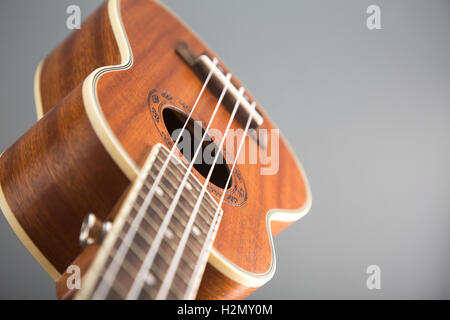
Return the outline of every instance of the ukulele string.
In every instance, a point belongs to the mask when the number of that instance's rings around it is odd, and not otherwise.
[[[158,232],[153,240],[149,251],[148,251],[140,268],[127,295],[126,299],[136,299],[141,291],[144,284],[145,279],[157,253],[166,232],[169,224],[182,192],[192,171],[194,163],[198,156],[211,125],[226,93],[230,84],[231,75],[229,72],[226,76],[226,82],[208,124],[204,134],[194,155],[185,175],[184,176],[179,188],[176,193],[165,216]]]
[[[222,216],[218,214],[225,198],[226,192],[229,186],[231,179],[233,173],[242,148],[244,144],[247,134],[255,112],[256,102],[253,102],[250,107],[250,115],[247,121],[236,155],[225,186],[224,191],[220,199],[213,223],[210,228],[208,232],[207,238],[203,246],[201,251],[200,256],[195,267],[184,298],[185,299],[191,298],[188,293],[198,285],[201,278],[199,273],[203,270],[204,262],[208,258],[210,249],[211,249],[214,239],[212,239],[215,229],[215,224],[219,223]]]
[[[209,72],[196,99],[189,115],[176,139],[175,143],[172,147],[168,156],[154,182],[141,207],[133,221],[120,246],[112,258],[111,262],[106,269],[104,274],[97,288],[94,292],[93,297],[95,299],[104,299],[108,296],[109,291],[112,286],[129,248],[141,222],[149,206],[159,184],[177,147],[190,119],[192,118],[193,113],[197,106],[215,70],[217,69],[218,59],[214,57],[213,62],[213,66]]]
[[[215,157],[212,164],[197,200],[195,204],[186,226],[170,264],[169,268],[163,280],[157,295],[156,299],[160,300],[166,298],[170,289],[186,245],[190,235],[198,212],[210,180],[218,159],[221,153],[227,136],[238,109],[241,104],[245,87],[240,87],[237,98],[222,139],[218,148],[215,152]],[[216,211],[213,221],[214,223],[216,220]]]

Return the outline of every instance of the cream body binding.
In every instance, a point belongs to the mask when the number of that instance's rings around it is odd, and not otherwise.
[[[96,94],[96,84],[99,77],[106,72],[130,68],[133,62],[132,51],[121,19],[120,6],[120,0],[108,0],[108,13],[113,31],[121,56],[121,64],[114,66],[105,66],[94,71],[84,80],[82,92],[85,109],[91,123],[98,137],[112,158],[131,181],[135,181],[139,174],[140,170],[123,148],[106,121],[102,113]],[[307,214],[311,207],[312,200],[309,184],[301,164],[297,161],[298,166],[304,178],[307,191],[307,200],[304,206],[296,210],[291,211],[276,209],[270,210],[266,216],[266,222],[272,257],[269,269],[264,273],[259,274],[250,272],[241,268],[222,255],[222,254],[212,247],[208,262],[228,278],[247,287],[260,287],[272,278],[276,267],[276,261],[271,228],[271,221],[290,222],[298,220]],[[5,199],[0,187],[0,206],[12,228],[23,243],[45,270],[56,280],[61,275],[57,270],[40,251],[24,231],[11,211]],[[40,90],[41,61],[36,71],[34,85],[34,93],[37,115],[39,120],[43,115]]]

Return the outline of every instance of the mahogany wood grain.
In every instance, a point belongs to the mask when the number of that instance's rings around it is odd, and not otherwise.
[[[208,264],[205,270],[196,299],[201,300],[219,300],[223,299],[234,300],[244,299],[246,297],[256,290],[258,288],[250,288],[242,285],[230,279],[225,276],[212,266]]]
[[[91,15],[87,18],[80,29],[74,31],[44,60],[40,80],[42,104],[44,114],[58,103],[84,80],[91,72],[100,67],[110,65],[115,65],[120,63],[120,55],[112,29],[108,14],[106,1]]]
[[[74,33],[59,46],[44,62],[41,77],[41,92],[45,116],[5,152],[0,159],[0,182],[9,206],[23,228],[35,244],[55,267],[62,273],[81,253],[78,237],[82,220],[87,213],[94,212],[102,219],[108,216],[129,185],[129,181],[99,140],[88,118],[83,104],[81,86],[83,79],[96,68],[119,63],[121,59],[108,16],[106,5],[102,5],[83,25],[82,29]],[[155,143],[162,143],[169,147],[155,127],[147,103],[148,93],[155,88],[166,90],[192,107],[202,84],[192,71],[174,52],[179,41],[185,41],[198,53],[207,52],[211,57],[215,56],[187,27],[157,2],[146,0],[121,0],[121,11],[123,24],[133,52],[134,63],[129,70],[107,73],[101,76],[97,85],[98,98],[106,121],[126,152],[138,166],[142,165]],[[273,209],[297,210],[308,201],[307,185],[294,156],[280,137],[279,154],[279,171],[273,175],[261,175],[262,164],[240,164],[236,167],[242,175],[247,190],[247,201],[240,206],[223,205],[224,214],[213,248],[241,268],[253,273],[265,273],[271,265],[271,249],[267,229],[266,214]],[[231,280],[208,264],[197,296],[202,299],[243,298],[254,290]],[[218,99],[207,89],[192,117],[207,123]],[[221,107],[211,127],[224,131],[230,112]],[[275,129],[273,124],[258,104],[258,109],[265,119],[262,129]],[[285,222],[271,222],[276,234],[290,224]],[[231,127],[238,130],[241,126],[235,121]],[[204,179],[198,172],[194,172],[202,183]],[[256,141],[247,138],[247,147]],[[58,297],[66,296],[60,287]],[[239,86],[239,81],[233,77],[234,83]],[[230,71],[220,62],[225,72]]]
[[[133,52],[134,62],[132,68],[119,72],[107,73],[98,80],[98,95],[101,107],[108,123],[126,151],[140,167],[143,163],[155,143],[165,143],[158,131],[153,129],[153,123],[147,103],[148,93],[155,88],[167,90],[190,106],[193,104],[202,86],[201,82],[192,71],[175,53],[175,47],[182,39],[197,53],[207,52],[211,57],[215,56],[186,26],[156,2],[144,0],[122,1],[122,19]],[[280,139],[279,152],[279,171],[274,175],[261,175],[262,164],[238,164],[247,188],[248,200],[243,206],[235,207],[228,204],[223,205],[224,215],[213,247],[235,264],[247,271],[260,274],[268,271],[272,259],[266,221],[267,212],[273,209],[295,210],[303,206],[307,198],[305,182],[297,165],[295,158],[282,139]],[[193,114],[194,119],[208,123],[216,103],[218,99],[207,89]],[[230,115],[229,111],[220,107],[211,127],[224,131]],[[275,129],[269,118],[258,105],[258,108],[264,116],[264,123],[260,129]],[[242,128],[235,120],[231,128],[237,129]],[[247,139],[248,145],[255,143],[252,139]],[[227,72],[230,71],[221,63],[221,67]],[[205,180],[201,175],[197,174],[201,182]],[[239,81],[234,77],[235,82],[239,87]],[[159,31],[162,25],[165,32]]]
[[[112,160],[95,134],[85,113],[81,99],[81,91],[79,86],[50,111],[36,124],[4,153],[0,159],[0,180],[3,191],[12,211],[27,234],[40,250],[59,272],[63,272],[81,251],[78,238],[81,224],[85,215],[91,211],[103,219],[108,216],[117,201],[129,183],[126,177]]]

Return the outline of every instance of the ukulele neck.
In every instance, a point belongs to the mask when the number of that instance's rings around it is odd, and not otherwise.
[[[156,145],[117,217],[116,221],[101,250],[104,250],[103,259],[92,272],[96,272],[96,278],[88,289],[80,291],[78,298],[109,299],[193,299],[196,295],[222,213],[214,199],[207,192],[200,198],[203,185],[174,155],[169,158],[170,152],[161,145]]]

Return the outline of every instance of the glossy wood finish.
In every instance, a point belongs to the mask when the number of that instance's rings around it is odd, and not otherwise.
[[[87,116],[82,99],[81,83],[85,77],[97,67],[118,64],[121,59],[108,17],[107,8],[104,4],[86,21],[81,30],[74,33],[44,61],[41,78],[41,92],[45,116],[0,157],[0,182],[9,206],[25,231],[50,262],[62,273],[82,251],[77,241],[82,218],[89,212],[95,212],[101,219],[108,215],[129,185],[129,181],[99,140]],[[165,89],[191,107],[202,84],[194,74],[175,53],[175,47],[180,40],[186,41],[196,52],[215,56],[188,28],[157,2],[145,0],[121,0],[122,20],[133,52],[134,64],[129,70],[106,73],[100,77],[97,88],[100,105],[107,122],[124,149],[138,166],[142,165],[154,144],[162,143],[170,147],[155,128],[147,103],[148,93],[155,88]],[[307,184],[292,153],[281,138],[279,154],[280,163],[277,175],[265,176],[260,175],[261,164],[248,164],[238,165],[247,189],[247,201],[241,206],[223,205],[224,215],[213,248],[240,268],[252,273],[265,273],[271,267],[272,257],[266,218],[268,212],[273,209],[297,210],[308,202]],[[255,290],[241,285],[225,277],[213,267],[208,265],[198,294],[199,298],[241,298]],[[198,120],[208,121],[217,100],[207,89],[193,117]],[[222,107],[213,123],[214,128],[224,130],[230,114]],[[263,129],[275,128],[265,113],[257,106],[264,119]],[[291,222],[272,222],[274,235]],[[240,128],[239,123],[233,123],[232,128]],[[201,175],[195,172],[200,181],[205,181]],[[233,78],[234,85],[239,86],[239,82]],[[254,140],[248,139],[248,144],[254,144]]]
[[[82,28],[73,32],[44,60],[40,80],[42,104],[44,114],[58,103],[84,80],[91,72],[100,67],[110,65],[115,65],[120,63],[120,54],[112,30],[108,14],[106,2],[90,16],[86,20],[83,24]]]
[[[203,278],[196,299],[201,300],[237,299],[243,299],[256,290],[258,288],[248,288],[227,278],[212,266],[208,264],[205,270]],[[99,248],[98,245],[90,245],[70,264],[80,267],[81,286],[83,286],[84,277]],[[58,299],[65,300],[72,300],[78,291],[77,289],[68,289],[67,282],[72,273],[64,272],[56,282],[56,291]]]
[[[71,265],[79,267],[80,272],[81,284],[81,288],[83,285],[83,278],[96,255],[98,251],[99,247],[96,243],[85,248],[81,254],[71,263]],[[74,288],[69,289],[67,283],[68,279],[74,274],[72,270],[68,270],[68,272],[64,272],[59,278],[56,282],[56,294],[58,299],[63,300],[69,300],[73,299],[75,295],[78,291],[78,289]]]
[[[256,290],[258,288],[250,288],[242,285],[230,279],[225,276],[212,266],[208,264],[205,270],[200,286],[197,296],[197,300],[215,300],[226,299],[235,300],[242,299],[246,297]]]
[[[189,105],[193,104],[203,84],[175,53],[175,46],[183,39],[198,53],[207,52],[211,57],[215,56],[197,37],[169,12],[153,1],[139,0],[136,1],[122,1],[122,19],[133,52],[134,64],[129,70],[107,73],[100,78],[98,84],[98,95],[101,107],[108,123],[126,151],[139,166],[143,164],[153,145],[160,142],[165,143],[160,134],[152,130],[153,122],[147,104],[148,93],[155,88],[165,89]],[[305,183],[294,157],[281,138],[280,141],[279,155],[280,163],[277,175],[260,175],[261,164],[244,164],[238,166],[246,183],[248,198],[246,203],[238,208],[224,203],[224,216],[213,247],[232,262],[247,271],[260,274],[268,271],[272,259],[266,221],[267,212],[275,208],[291,210],[296,210],[305,204],[307,196]],[[193,118],[208,123],[217,100],[207,89],[195,110]],[[230,115],[226,108],[220,108],[211,127],[224,131]],[[275,127],[267,116],[258,106],[264,117],[263,129],[271,129]],[[237,129],[242,127],[234,121],[232,128]],[[248,144],[254,144],[253,140],[247,138]],[[164,32],[157,31],[164,25]],[[239,88],[239,82],[234,78],[235,83]],[[198,175],[200,181],[204,181],[203,177]],[[224,69],[228,71],[222,63]]]
[[[63,272],[81,251],[78,238],[81,224],[86,213],[93,212],[103,219],[108,215],[128,184],[128,180],[114,163],[97,138],[84,111],[79,87],[47,113],[47,114],[11,147],[7,149],[0,159],[0,181],[5,196],[13,213],[31,239],[59,272]]]

